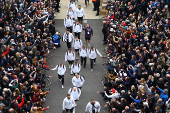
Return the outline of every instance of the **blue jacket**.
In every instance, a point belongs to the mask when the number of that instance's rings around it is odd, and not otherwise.
[[[56,35],[53,35],[53,44],[56,43],[58,43],[60,46],[60,37]]]
[[[142,99],[134,99],[132,96],[131,98],[132,100],[138,104],[140,104],[141,100]]]
[[[164,91],[162,89],[158,88],[159,91],[161,92],[160,97],[163,101],[165,103],[168,99],[168,93],[164,94]]]
[[[133,65],[134,67],[136,59],[132,59],[134,60],[130,60],[129,64]]]

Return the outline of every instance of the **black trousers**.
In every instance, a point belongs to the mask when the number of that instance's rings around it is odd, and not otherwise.
[[[95,6],[96,2],[93,2],[94,8],[95,11],[96,9],[96,4]]]
[[[80,89],[83,87],[76,87]]]
[[[67,47],[70,48],[71,48],[71,42],[65,42],[67,43]]]
[[[86,64],[87,57],[81,57],[81,65],[84,65],[85,68]]]
[[[68,30],[69,28],[71,34],[72,32],[72,25],[71,27],[67,27]]]
[[[85,0],[85,4],[87,7],[87,1],[88,1],[89,4],[89,0],[87,0]]]
[[[58,73],[58,78],[61,79],[62,79],[62,85],[64,85],[64,75],[59,75]]]
[[[95,59],[90,59],[91,69],[93,69],[93,66],[96,61],[96,57]]]
[[[72,61],[68,61],[68,63],[72,65],[74,61],[73,59]]]
[[[107,33],[103,33],[104,35],[104,41],[106,41],[107,37]]]
[[[97,14],[99,14],[99,10],[100,2],[98,1],[96,1],[95,5],[97,12]]]
[[[96,6],[97,14],[99,14],[99,6]]]
[[[78,39],[80,39],[80,32],[78,33],[75,32],[75,36],[78,36]]]

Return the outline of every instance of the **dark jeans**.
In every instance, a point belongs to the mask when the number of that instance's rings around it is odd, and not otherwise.
[[[68,30],[69,28],[71,34],[72,32],[72,25],[71,27],[67,27]]]
[[[96,6],[95,3],[97,2],[93,2],[94,8],[94,10],[96,10]]]
[[[64,75],[59,75],[58,73],[58,78],[61,79],[62,79],[62,85],[64,85]]]
[[[104,40],[102,41],[106,41],[107,37],[107,33],[103,33],[104,35]]]
[[[75,36],[78,36],[78,39],[80,39],[80,32],[78,33],[75,32]]]
[[[89,4],[89,0],[87,0],[85,0],[85,4],[87,7],[87,1],[88,1]]]
[[[67,43],[67,47],[70,48],[71,48],[71,42],[65,42]]]
[[[96,61],[96,57],[95,59],[90,59],[91,69],[93,69],[93,65]]]
[[[96,6],[97,14],[99,14],[99,6]]]
[[[95,7],[97,11],[97,14],[99,14],[99,9],[100,3],[98,2],[95,3],[96,6]]]
[[[81,57],[81,64],[82,66],[84,61],[84,66],[85,68],[86,64],[87,57]]]

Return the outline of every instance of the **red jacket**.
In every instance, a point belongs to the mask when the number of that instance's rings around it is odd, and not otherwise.
[[[6,52],[5,52],[0,55],[4,54],[5,56],[9,54],[10,50],[10,48],[8,48]]]

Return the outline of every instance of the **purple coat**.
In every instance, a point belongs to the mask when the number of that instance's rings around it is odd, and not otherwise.
[[[82,29],[85,30],[85,37],[87,38],[91,38],[91,35],[93,35],[93,30],[90,26],[89,28],[86,27]]]

